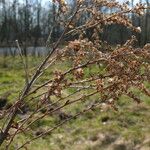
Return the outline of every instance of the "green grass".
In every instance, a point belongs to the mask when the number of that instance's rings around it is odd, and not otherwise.
[[[109,110],[102,112],[98,109],[94,111],[87,112],[84,116],[81,116],[77,119],[72,120],[64,125],[60,128],[55,130],[52,134],[50,134],[43,138],[39,139],[28,146],[28,149],[37,150],[63,150],[61,149],[70,150],[77,150],[75,149],[84,150],[97,150],[110,149],[111,144],[115,142],[118,138],[122,138],[126,141],[132,142],[133,145],[137,145],[142,143],[145,139],[150,138],[150,98],[147,97],[139,93],[135,94],[139,94],[143,101],[141,104],[137,105],[132,100],[125,96],[122,96],[118,101],[119,111]],[[22,64],[20,58],[16,57],[17,58],[8,57],[4,58],[0,56],[0,95],[8,91],[12,91],[10,96],[8,98],[10,103],[14,102],[18,96],[23,87],[25,83],[25,77]],[[36,122],[31,128],[33,131],[26,135],[22,134],[16,137],[12,146],[9,150],[13,150],[19,145],[28,139],[29,139],[38,131],[52,127],[59,122],[59,118],[52,116],[47,116],[43,120]],[[47,80],[51,76],[53,71],[64,68],[65,69],[69,67],[69,64],[65,62],[66,63],[58,63],[57,68],[53,66],[50,70],[46,71],[43,77],[39,82],[43,82]],[[43,58],[35,58],[30,56],[28,59],[29,63],[29,71],[31,76],[36,68]],[[75,105],[66,109],[67,112],[75,112],[79,109],[83,107],[80,102]],[[86,72],[85,77],[87,77],[90,70],[92,70],[93,73],[97,72],[98,68],[97,67],[84,71]],[[106,71],[102,68],[99,69],[103,74]],[[102,121],[107,118],[107,122]],[[101,137],[106,134],[105,138]],[[92,97],[91,100],[95,98],[97,97]],[[1,149],[4,150],[3,146]]]

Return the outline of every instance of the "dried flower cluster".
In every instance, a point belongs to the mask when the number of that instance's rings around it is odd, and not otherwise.
[[[76,117],[96,107],[100,107],[101,108],[104,103],[117,110],[117,101],[121,95],[126,95],[138,103],[141,101],[139,96],[135,94],[133,88],[150,97],[150,90],[146,87],[147,83],[150,83],[150,48],[149,43],[142,48],[134,48],[134,43],[136,40],[134,36],[124,44],[121,46],[119,45],[114,48],[106,42],[101,41],[101,33],[105,25],[114,24],[121,24],[137,32],[141,31],[140,27],[134,27],[126,14],[133,12],[141,15],[145,8],[143,5],[139,4],[132,9],[128,7],[127,2],[122,5],[115,1],[101,0],[93,0],[89,1],[79,0],[75,11],[68,23],[65,23],[64,31],[61,36],[55,44],[51,52],[42,63],[35,73],[30,81],[26,86],[15,105],[9,109],[9,111],[3,114],[8,116],[1,132],[0,139],[1,143],[8,138],[7,148],[11,145],[14,138],[19,134],[29,132],[32,130],[31,125],[37,121],[43,119],[46,115],[51,115],[57,112],[63,113],[66,107],[70,107],[77,102],[82,104],[85,109],[81,109],[77,114],[72,114],[60,123],[44,132],[36,137],[34,137],[19,147],[18,149],[22,148],[34,140],[47,134],[59,127],[67,121]],[[44,83],[35,87],[32,87],[42,75],[45,70],[58,63],[64,63],[64,61],[70,65],[66,67],[66,69],[58,70],[54,71],[53,76],[50,76],[50,79]],[[27,103],[34,110],[23,120],[15,121],[18,109],[20,110]],[[69,41],[63,48],[59,49],[58,46],[63,38],[63,37],[72,35],[76,37],[74,41]],[[102,13],[102,7],[113,8],[117,8],[115,13]],[[62,13],[69,11],[64,1],[57,1],[62,9],[61,10]],[[81,26],[78,26],[78,22],[83,14],[87,17]],[[87,104],[90,100],[90,105],[87,109]],[[91,102],[90,97],[96,98]],[[59,51],[55,53],[54,51]],[[66,93],[67,91],[72,91]]]

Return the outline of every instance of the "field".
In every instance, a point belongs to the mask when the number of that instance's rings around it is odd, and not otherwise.
[[[29,150],[87,150],[102,150],[106,149],[111,150],[149,150],[150,148],[150,99],[138,92],[139,97],[143,100],[140,104],[134,102],[126,96],[122,96],[118,101],[118,112],[107,108],[103,111],[97,109],[93,111],[88,112],[76,119],[72,120],[59,128],[53,131],[53,133],[46,136],[46,137],[38,139],[28,146]],[[4,97],[9,92],[7,99],[7,105],[11,104],[15,101],[22,89],[25,81],[24,77],[25,77],[22,63],[20,58],[16,56],[17,57],[0,57],[0,97]],[[32,131],[31,135],[26,134],[21,134],[20,136],[16,137],[14,143],[11,148],[13,150],[27,139],[31,139],[30,138],[32,134],[36,136],[43,130],[43,127],[46,128],[53,126],[60,121],[60,117],[53,115],[55,116],[47,116],[44,120],[36,122],[32,127]],[[43,58],[41,57],[32,57],[28,57],[29,71],[31,76],[34,71]],[[52,74],[52,70],[56,68],[63,68],[67,67],[69,62],[64,62],[63,64],[61,63],[56,64],[56,66],[48,70],[45,74],[40,81],[41,82],[45,81]],[[67,108],[66,112],[76,111],[80,107],[82,107],[80,103],[70,108]],[[26,114],[18,116],[23,118]]]

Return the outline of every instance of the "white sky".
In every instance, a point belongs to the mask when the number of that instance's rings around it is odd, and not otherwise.
[[[41,0],[41,2],[45,3],[45,2],[48,2],[53,0]],[[124,2],[128,0],[116,0],[121,2]],[[139,2],[139,0],[134,0],[135,3]],[[29,1],[36,1],[36,0],[29,0]],[[19,0],[20,2],[25,0]],[[13,0],[10,0],[10,1],[13,1]],[[130,2],[131,0],[129,0]],[[68,0],[68,1],[70,1]],[[1,0],[0,0],[1,1]],[[40,1],[40,0],[39,0]]]
[[[53,0],[42,0],[40,1],[45,2],[51,1]],[[118,0],[116,1],[123,2],[128,1],[126,0]],[[134,4],[135,3],[139,2],[139,0],[134,0]],[[132,0],[128,0],[130,1]],[[68,1],[69,1],[70,0],[68,0]]]
[[[53,1],[51,0],[38,0],[40,1],[41,1],[43,6],[45,5],[46,6],[49,4],[51,4],[49,3]],[[130,1],[131,3],[131,0],[116,0],[122,3],[123,2]],[[30,0],[28,1],[33,3],[37,1],[37,0]],[[134,0],[134,4],[138,3],[140,0]],[[26,1],[24,0],[17,0],[22,3]],[[6,0],[6,2],[12,2],[14,0]],[[67,0],[65,1],[70,1],[68,0]],[[145,0],[142,1],[144,2]],[[0,1],[1,1],[2,0],[0,0]]]
[[[52,2],[52,0],[42,0],[40,1],[44,4],[42,5],[47,4],[49,3],[47,2]],[[130,1],[131,3],[131,0],[115,0],[121,2],[122,3],[123,2]],[[134,4],[138,3],[140,0],[134,0]],[[70,0],[66,0],[68,1]],[[146,0],[142,0],[144,1]]]

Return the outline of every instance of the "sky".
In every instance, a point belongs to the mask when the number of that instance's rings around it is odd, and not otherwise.
[[[52,3],[52,0],[38,0],[41,1],[42,2],[42,6],[46,6],[50,4],[51,1]],[[119,1],[121,4],[123,2],[130,1],[132,0],[116,0]],[[134,4],[138,3],[140,1],[138,0],[134,0]],[[25,2],[25,0],[17,0],[21,3]],[[37,0],[29,0],[29,2],[33,2],[33,3],[37,1]],[[6,0],[6,2],[9,1],[9,2],[13,2],[13,0]],[[68,0],[67,0],[65,1],[70,1]],[[1,1],[3,0],[0,0]],[[145,0],[143,0],[143,1],[144,1]]]
[[[50,1],[51,2],[53,1],[51,0],[41,0],[42,2],[43,7],[44,5],[48,5]],[[115,0],[117,1],[121,2],[120,3],[128,1],[132,1],[130,0]],[[134,4],[138,3],[140,1],[138,0],[134,0]],[[66,0],[68,1],[70,0]]]
[[[44,3],[45,2],[51,1],[53,0],[40,0]],[[116,1],[123,2],[128,1],[126,0],[118,0]],[[134,3],[138,3],[140,1],[138,0],[134,0]],[[68,0],[68,1],[69,1],[70,0]],[[130,1],[131,0],[129,0],[129,1]]]
[[[41,0],[43,3],[48,2],[53,0]],[[128,1],[126,0],[118,0],[116,1],[123,2]],[[139,0],[134,0],[135,3],[139,2]],[[19,0],[20,2],[24,0]],[[12,1],[14,0],[9,0]],[[37,0],[32,0],[35,1]],[[0,0],[0,1],[1,1],[2,0]],[[29,0],[29,1],[30,1],[31,0]],[[70,0],[68,0],[68,1],[69,1]],[[130,1],[131,0],[129,0],[129,1]]]

